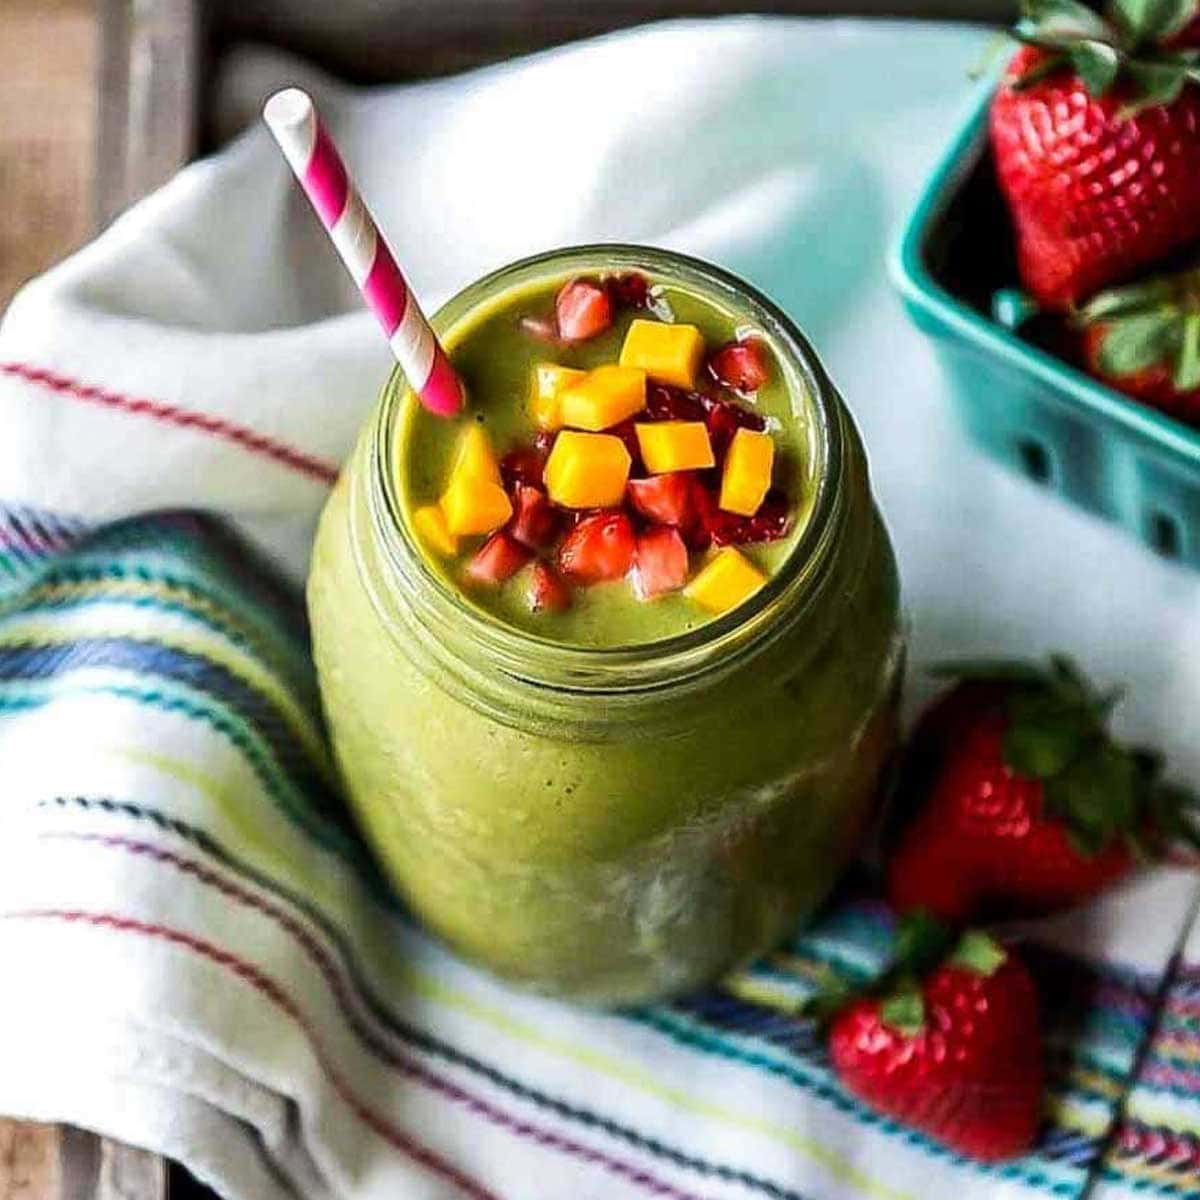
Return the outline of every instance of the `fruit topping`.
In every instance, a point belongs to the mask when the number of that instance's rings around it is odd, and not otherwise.
[[[652,423],[639,423],[636,427],[642,459],[647,470],[653,474],[712,467],[716,464],[707,428],[702,422],[664,421]]]
[[[636,272],[628,272],[608,278],[606,284],[614,306],[635,309],[643,309],[649,306],[650,294],[649,283],[644,275]]]
[[[556,321],[552,316],[526,315],[520,318],[519,325],[523,332],[537,340],[552,344],[560,344],[561,340]]]
[[[660,384],[652,383],[648,386],[646,411],[648,416],[655,421],[669,420],[704,421],[707,417],[707,409],[703,398],[699,394]]]
[[[558,333],[564,339],[571,341],[580,341],[592,338],[604,332],[611,326],[613,317],[612,304],[608,290],[596,283],[585,279],[573,279],[563,286],[556,297],[555,306]]]
[[[511,494],[518,484],[542,488],[546,457],[550,451],[548,446],[544,451],[537,443],[532,447],[527,446],[515,448],[506,454],[500,463],[500,472],[503,485]]]
[[[747,544],[777,540],[787,534],[791,523],[791,508],[785,496],[779,491],[770,491],[759,509],[751,518],[721,511],[711,493],[704,489],[704,499],[693,491],[693,502],[700,516],[699,523],[707,542],[718,546]]]
[[[728,343],[716,351],[708,360],[709,372],[721,385],[742,393],[753,393],[763,386],[768,377],[768,372],[765,347],[759,339],[749,338]]]
[[[457,538],[450,532],[442,509],[438,504],[424,506],[413,513],[413,522],[419,535],[426,544],[439,554],[447,557],[455,555],[458,550]]]
[[[629,518],[621,511],[609,511],[586,517],[579,521],[564,540],[559,551],[559,567],[568,579],[584,585],[621,579],[629,572],[634,560],[636,544],[633,528]]]
[[[570,587],[558,572],[546,563],[538,561],[534,563],[530,573],[528,597],[530,607],[533,612],[556,612],[563,611],[570,607],[572,600]]]
[[[561,525],[560,512],[553,507],[545,493],[538,487],[518,483],[513,492],[514,513],[508,528],[510,535],[518,542],[534,550],[545,548],[555,540]]]
[[[634,591],[641,600],[648,600],[683,587],[687,580],[689,564],[688,551],[678,531],[666,526],[654,526],[638,537],[632,579]]]
[[[545,481],[550,498],[556,503],[568,508],[597,508],[618,505],[622,500],[631,465],[631,457],[620,438],[612,435],[565,430],[557,437],[545,468]]]
[[[539,363],[534,367],[531,390],[529,409],[532,420],[539,429],[553,431],[561,427],[560,397],[563,390],[584,379],[586,372],[552,363]]]
[[[729,545],[718,551],[684,589],[685,595],[701,607],[714,614],[721,614],[743,603],[767,582],[766,577],[738,551]]]
[[[702,396],[705,409],[705,420],[716,456],[722,461],[727,448],[738,429],[744,428],[759,432],[766,431],[766,422],[762,416],[739,404],[709,396]]]
[[[643,410],[646,402],[646,377],[643,370],[627,366],[605,365],[596,368],[563,389],[558,398],[559,416],[562,425],[597,432],[618,424]]]
[[[739,427],[731,441],[726,455],[722,476],[719,504],[721,510],[751,518],[759,509],[770,487],[774,460],[774,442],[769,434]]]
[[[499,584],[511,578],[528,562],[531,555],[529,550],[503,530],[494,534],[486,541],[467,566],[466,573],[469,578],[477,582],[489,584]]]
[[[704,353],[704,340],[700,332],[695,326],[687,324],[671,324],[653,320],[635,319],[629,327],[620,355],[620,363],[624,366],[640,368],[654,381],[688,389],[692,388]]]
[[[450,483],[441,499],[441,506],[448,530],[452,535],[461,536],[489,533],[505,524],[512,515],[512,506],[508,496],[501,485],[480,477],[458,473],[452,476]]]
[[[498,485],[502,482],[499,466],[488,435],[482,425],[472,422],[465,426],[458,443],[451,472],[452,476],[474,477],[487,480]]]
[[[631,479],[628,484],[628,498],[633,509],[648,520],[662,525],[683,526],[687,524],[692,514],[692,497],[693,477],[685,472],[670,472],[643,479]]]

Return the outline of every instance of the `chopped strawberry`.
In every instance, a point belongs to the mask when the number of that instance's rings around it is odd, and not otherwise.
[[[523,332],[539,341],[554,343],[561,342],[558,326],[554,318],[549,316],[525,315],[520,318],[519,325]]]
[[[601,334],[611,326],[613,317],[611,300],[608,291],[594,282],[583,279],[572,279],[559,291],[555,303],[558,332],[561,337],[570,341],[586,340]]]
[[[643,470],[640,444],[635,427],[636,422],[635,418],[630,418],[605,431],[609,435],[619,437],[625,445],[631,460],[631,471],[635,472]]]
[[[568,578],[578,583],[587,584],[620,579],[627,574],[633,562],[636,544],[633,528],[628,516],[617,510],[608,510],[583,518],[568,534],[559,550],[559,567]]]
[[[489,584],[500,584],[515,575],[528,561],[531,555],[529,550],[504,531],[498,531],[490,536],[468,565],[465,571],[468,577],[477,582]]]
[[[521,484],[538,488],[543,487],[543,475],[546,455],[542,454],[537,447],[523,446],[508,452],[500,462],[500,470],[504,487],[511,493]]]
[[[664,526],[655,526],[638,537],[633,572],[633,588],[640,599],[649,600],[668,592],[681,588],[687,581],[689,561],[687,548],[677,529]]]
[[[683,526],[687,524],[692,512],[691,498],[693,477],[687,472],[670,472],[644,479],[631,479],[627,485],[630,504],[635,511],[652,522],[664,525]]]
[[[697,479],[692,482],[690,497],[694,518],[685,528],[684,535],[691,549],[703,549],[710,545],[724,546],[773,541],[785,536],[791,526],[791,506],[783,493],[776,489],[770,490],[757,512],[749,518],[721,510],[712,491]]]
[[[569,607],[572,601],[570,585],[551,567],[544,562],[536,562],[531,569],[528,597],[531,610],[535,612],[553,612],[562,611]]]
[[[606,285],[613,303],[616,307],[643,309],[647,307],[649,299],[649,285],[645,276],[637,272],[629,272],[608,278]]]
[[[701,421],[706,419],[706,409],[701,397],[697,394],[667,385],[651,383],[647,389],[646,415],[652,420],[668,420]]]
[[[545,492],[539,488],[522,483],[517,483],[513,492],[514,513],[507,530],[516,541],[531,549],[544,548],[554,541],[560,526],[560,512],[552,506]]]
[[[702,401],[706,411],[705,419],[711,442],[718,464],[722,462],[725,451],[737,430],[743,428],[761,432],[766,428],[766,421],[760,414],[733,402],[709,396],[702,396]]]
[[[718,382],[734,390],[745,393],[754,392],[764,384],[769,376],[764,347],[759,339],[752,338],[728,343],[717,350],[708,361],[709,371]]]

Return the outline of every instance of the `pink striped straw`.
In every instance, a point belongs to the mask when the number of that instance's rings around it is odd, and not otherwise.
[[[385,332],[391,349],[409,384],[426,408],[439,416],[452,417],[462,409],[465,398],[463,386],[399,269],[388,246],[347,171],[342,158],[307,93],[294,87],[274,93],[264,105],[264,118],[359,289]]]

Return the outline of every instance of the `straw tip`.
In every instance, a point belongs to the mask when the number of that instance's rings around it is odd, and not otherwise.
[[[264,104],[263,116],[269,127],[285,129],[292,128],[306,121],[314,110],[313,100],[308,93],[298,87],[289,87],[272,94]]]

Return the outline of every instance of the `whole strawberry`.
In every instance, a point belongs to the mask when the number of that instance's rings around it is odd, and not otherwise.
[[[1103,16],[1075,0],[1023,0],[1023,13],[1014,35],[1025,44],[1009,65],[991,106],[990,131],[998,179],[1014,221],[1019,268],[1025,287],[1046,308],[1065,311],[1103,288],[1123,280],[1200,237],[1200,73],[1200,53],[1183,34],[1197,13],[1196,0],[1110,0]]]
[[[1200,424],[1200,269],[1192,269],[1099,293],[1076,316],[1085,368],[1097,378],[1143,404],[1156,408],[1186,423]]]
[[[1118,746],[1107,734],[1107,716],[1116,696],[1098,695],[1067,659],[1054,658],[1047,669],[1024,663],[972,663],[954,669],[963,678],[923,719],[914,735],[912,757],[901,778],[899,804],[908,817],[888,862],[888,896],[898,911],[923,908],[950,922],[962,923],[982,915],[1014,916],[1040,914],[1075,905],[1095,895],[1123,877],[1157,839],[1197,838],[1187,812],[1189,797],[1157,779],[1160,763],[1155,755]]]
[[[841,1008],[829,1028],[829,1052],[833,1068],[847,1090],[874,1109],[915,1128],[962,1155],[988,1162],[1015,1157],[1031,1148],[1039,1123],[1043,1075],[1036,993],[1031,977],[1016,954],[981,932],[967,932],[950,955],[923,969],[914,969],[902,956],[880,989]]]

